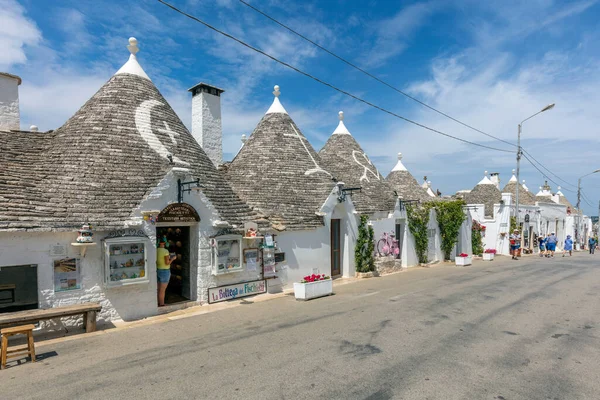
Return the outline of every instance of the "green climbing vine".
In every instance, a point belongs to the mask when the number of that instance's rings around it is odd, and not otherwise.
[[[483,247],[482,233],[485,231],[485,227],[483,227],[478,221],[473,221],[472,228],[472,251],[473,255],[482,255],[484,250]]]
[[[441,239],[441,248],[443,252],[445,260],[449,260],[455,245],[457,244],[461,226],[466,217],[462,208],[465,203],[461,200],[436,202],[434,206],[437,216],[437,221],[439,226]]]
[[[517,220],[515,216],[511,216],[510,219],[510,229],[509,234],[512,234],[517,227]]]
[[[373,227],[368,225],[368,216],[362,215],[360,218],[360,223],[358,229],[358,236],[355,251],[355,266],[357,272],[370,272],[375,270],[374,257],[374,232]]]
[[[408,227],[410,232],[414,238],[415,242],[415,249],[419,263],[427,263],[428,259],[427,255],[428,251],[428,227],[430,210],[434,205],[429,202],[424,204],[414,205],[410,204],[406,205],[408,223]]]

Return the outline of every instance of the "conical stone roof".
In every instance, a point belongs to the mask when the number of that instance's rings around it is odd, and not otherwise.
[[[494,204],[499,204],[502,199],[502,196],[500,191],[495,185],[487,176],[487,170],[484,177],[470,192],[465,194],[464,197],[466,204],[484,204],[484,215],[487,217],[493,217]]]
[[[534,195],[528,191],[522,186],[519,189],[519,203],[522,205],[535,205],[536,199]],[[514,202],[516,198],[516,190],[517,180],[514,174],[509,181],[505,186],[502,191],[502,193],[510,193]]]
[[[238,195],[261,215],[266,218],[278,229],[294,230],[313,229],[323,225],[323,220],[317,213],[335,186],[331,174],[322,167],[321,159],[278,100],[279,87],[275,86],[275,101],[267,113],[261,120],[242,148],[226,169],[227,178]]]
[[[340,121],[337,128],[319,152],[324,168],[330,172],[338,180],[344,182],[346,188],[362,187],[361,192],[352,193],[352,200],[357,211],[362,214],[370,214],[381,211],[386,212],[393,211],[395,204],[395,198],[392,187],[386,181],[345,126],[343,120],[343,112],[339,111]]]
[[[36,167],[38,179],[32,192],[38,194],[38,201],[44,201],[44,215],[29,215],[25,213],[12,222],[14,228],[55,229],[79,227],[84,222],[89,222],[97,229],[122,228],[131,218],[134,211],[173,167],[183,167],[206,188],[200,190],[215,207],[220,219],[237,226],[255,214],[233,191],[154,85],[143,72],[134,58],[128,62],[126,71],[121,70],[106,83],[61,127],[52,133],[45,150]],[[176,199],[177,187],[162,189],[172,192]],[[26,203],[34,199],[22,199]]]
[[[402,154],[398,152],[398,161],[396,165],[385,179],[396,192],[397,192],[401,199],[406,201],[411,200],[418,200],[422,202],[431,201],[435,199],[429,195],[426,190],[421,187],[416,180],[403,164],[401,160],[402,158]]]

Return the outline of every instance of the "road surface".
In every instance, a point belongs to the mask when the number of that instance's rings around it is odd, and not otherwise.
[[[516,261],[504,258],[463,268],[445,264],[335,287],[335,296],[300,303],[290,296],[253,304],[251,298],[243,305],[221,311],[38,347],[43,360],[0,371],[0,398],[5,399],[373,399],[600,399],[600,255],[577,254],[571,258],[542,259],[534,256]]]

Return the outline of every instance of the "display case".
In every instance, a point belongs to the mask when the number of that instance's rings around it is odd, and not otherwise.
[[[148,274],[147,256],[148,242],[146,239],[139,237],[128,237],[126,238],[118,238],[106,239],[104,244],[105,258],[104,256],[105,270],[105,284],[110,287],[144,283],[149,283]]]
[[[211,239],[212,251],[212,260],[213,274],[218,275],[235,272],[243,271],[244,267],[242,255],[242,235],[224,235]]]

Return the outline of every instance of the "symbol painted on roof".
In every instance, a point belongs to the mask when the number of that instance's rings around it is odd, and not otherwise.
[[[297,137],[303,146],[308,155],[314,164],[315,168],[307,170],[304,174],[308,176],[313,174],[316,173],[324,173],[331,177],[333,176],[328,172],[324,170],[319,166],[314,158],[308,149],[306,145],[302,139],[303,139],[292,124],[290,124],[295,133],[295,135],[288,135]]]
[[[352,155],[355,162],[359,165],[364,168],[363,174],[360,179],[361,183],[363,181],[371,182],[370,181],[367,175],[370,174],[378,180],[381,180],[380,174],[376,168],[368,158],[365,153],[362,153],[356,150],[353,150]],[[375,172],[371,171],[371,167],[375,169]],[[366,162],[367,164],[366,166],[361,162]]]
[[[152,129],[152,111],[154,107],[164,104],[159,101],[153,99],[151,100],[147,100],[141,103],[136,110],[135,115],[135,121],[137,129],[140,134],[150,147],[162,157],[168,160],[170,155],[172,154],[155,134]],[[172,145],[176,145],[175,137],[177,133],[173,132],[165,121],[162,121],[166,129],[158,129],[159,132],[168,134],[171,139]],[[173,155],[173,162],[188,165],[190,165]]]

